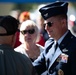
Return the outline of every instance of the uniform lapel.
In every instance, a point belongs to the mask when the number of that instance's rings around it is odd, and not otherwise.
[[[68,46],[66,45],[70,45],[69,44],[72,40],[74,37],[71,33],[70,30],[64,38],[62,42],[60,43],[59,48],[62,50]]]
[[[72,38],[73,38],[75,37],[71,34],[70,30],[67,35],[66,35],[61,43],[57,49],[54,55],[50,61],[51,62],[49,66],[49,69],[51,67],[60,54],[62,54],[62,52],[66,51],[67,53],[68,49],[67,51],[66,47],[69,43],[70,41],[71,43]],[[49,57],[49,59],[50,59],[50,58]]]
[[[62,52],[59,47],[58,47],[54,55],[51,60],[51,62],[49,66],[49,69],[55,61]]]

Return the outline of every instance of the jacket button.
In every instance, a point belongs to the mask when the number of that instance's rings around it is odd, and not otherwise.
[[[52,74],[54,72],[51,70],[49,70],[49,73]]]

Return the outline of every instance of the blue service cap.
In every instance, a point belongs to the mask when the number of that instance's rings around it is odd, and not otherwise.
[[[53,16],[59,15],[62,14],[67,14],[68,7],[68,3],[66,2],[55,2],[48,4],[43,7],[39,9],[39,11],[44,19],[45,20]]]

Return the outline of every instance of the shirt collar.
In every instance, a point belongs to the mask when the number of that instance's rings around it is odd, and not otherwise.
[[[69,31],[65,31],[67,32],[58,40],[58,44],[60,44]]]

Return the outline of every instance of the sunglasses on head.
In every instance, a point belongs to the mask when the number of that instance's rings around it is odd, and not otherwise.
[[[48,27],[51,27],[53,23],[52,22],[48,22],[48,23],[45,23],[44,26],[45,28],[46,24],[47,24]]]
[[[28,29],[30,30],[26,30],[20,31],[23,35],[27,33],[28,31],[29,34],[33,34],[35,31],[35,29]]]

